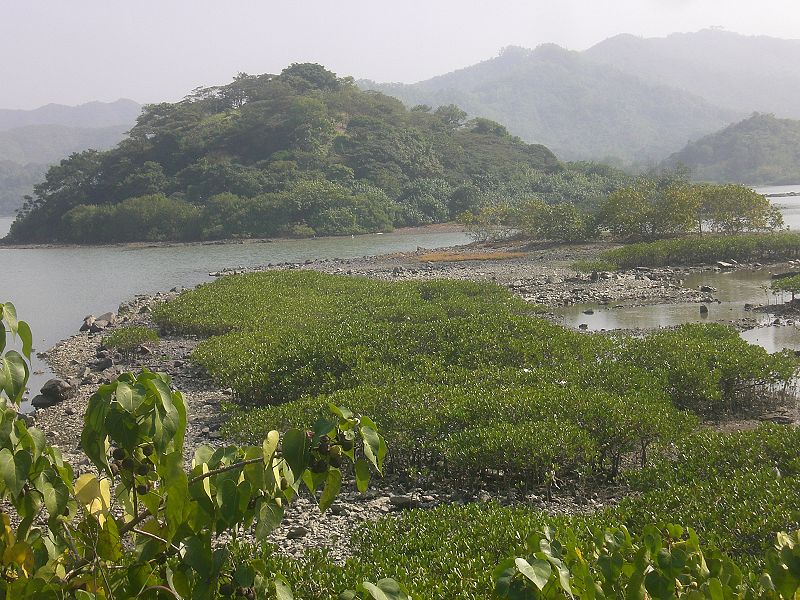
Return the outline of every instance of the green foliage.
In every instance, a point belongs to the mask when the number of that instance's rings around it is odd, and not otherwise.
[[[554,155],[542,146],[528,145],[487,121],[464,123],[456,108],[438,113],[406,110],[401,103],[384,95],[359,91],[350,78],[340,78],[317,64],[294,64],[278,75],[240,75],[227,86],[200,89],[180,102],[147,105],[127,138],[111,151],[82,151],[49,170],[13,226],[9,238],[15,241],[62,241],[82,243],[205,239],[306,234],[311,235],[338,235],[390,230],[394,226],[439,222],[452,218],[452,189],[476,184],[488,177],[496,188],[502,180],[533,178],[562,169]]]
[[[734,182],[750,185],[768,185],[793,184],[800,180],[800,150],[800,121],[776,118],[773,114],[754,114],[749,117],[690,143],[664,161],[665,165],[683,165],[691,169],[694,179],[701,181]]]
[[[404,473],[438,473],[442,455],[447,459],[448,471],[437,476],[469,488],[481,486],[488,478],[497,489],[510,486],[549,487],[553,478],[616,478],[624,458],[633,456],[644,465],[650,448],[678,437],[695,426],[694,418],[680,409],[714,417],[743,411],[755,399],[776,394],[794,375],[797,363],[786,354],[771,355],[742,341],[733,330],[718,326],[689,326],[639,339],[580,334],[533,316],[528,306],[497,285],[449,281],[392,283],[298,271],[287,271],[228,277],[186,293],[158,308],[153,316],[163,329],[210,336],[194,350],[193,357],[222,385],[234,387],[239,402],[258,407],[233,412],[226,431],[246,443],[254,443],[272,426],[310,426],[329,403],[348,406],[363,414],[373,414],[394,449],[389,468]]]
[[[351,463],[359,474],[359,487],[364,490],[371,468],[380,472],[388,448],[372,421],[341,407],[330,406],[332,415],[319,419],[309,431],[291,429],[282,435],[272,429],[258,446],[213,448],[200,445],[195,451],[190,471],[184,470],[184,436],[186,428],[186,408],[182,394],[171,388],[169,376],[144,370],[138,376],[127,372],[100,388],[89,398],[80,445],[96,471],[85,472],[74,480],[74,471],[38,428],[27,427],[16,411],[27,381],[31,336],[26,323],[17,319],[13,304],[1,304],[3,351],[7,332],[20,339],[23,355],[9,349],[4,355],[0,395],[0,496],[15,510],[20,522],[13,529],[8,512],[0,514],[0,595],[14,599],[107,598],[147,597],[165,592],[176,598],[212,599],[236,589],[238,596],[264,597],[268,594],[291,600],[292,594],[286,580],[258,559],[234,560],[228,547],[219,543],[220,536],[236,536],[252,526],[261,541],[281,522],[285,506],[305,487],[325,511],[340,491],[343,466]],[[385,581],[377,588],[365,582],[364,589],[394,589]]]
[[[728,598],[793,599],[800,586],[800,535],[778,534],[776,546],[767,553],[768,571],[757,581],[746,581],[736,564],[718,551],[701,548],[699,539],[693,530],[667,524],[663,530],[652,526],[645,528],[636,541],[626,528],[608,529],[599,533],[584,555],[571,541],[565,543],[553,538],[550,528],[542,534],[533,533],[527,540],[528,556],[507,559],[499,564],[494,571],[495,591],[499,598],[530,598],[535,599],[568,598],[591,599],[599,597],[671,599],[676,598]]]
[[[694,236],[680,239],[662,240],[652,242],[632,244],[602,253],[599,258],[603,261],[611,263],[622,269],[643,266],[653,267],[708,264],[718,261],[735,260],[739,262],[763,262],[789,260],[800,256],[800,234],[788,231],[768,234],[748,234],[717,236]]]

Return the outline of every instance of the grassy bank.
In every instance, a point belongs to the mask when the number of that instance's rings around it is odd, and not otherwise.
[[[778,233],[729,235],[710,235],[686,237],[642,243],[632,244],[604,252],[599,256],[599,265],[624,269],[639,266],[651,267],[670,266],[691,266],[733,260],[746,263],[783,261],[800,257],[800,233],[787,231]]]
[[[188,292],[160,307],[153,315],[163,330],[207,336],[192,355],[220,385],[233,387],[242,406],[232,414],[226,433],[247,444],[285,425],[308,426],[330,402],[373,417],[390,444],[389,470],[426,488],[447,487],[500,497],[555,494],[577,495],[582,503],[593,490],[627,481],[637,493],[617,506],[582,516],[551,517],[533,508],[478,503],[420,511],[362,526],[356,533],[356,557],[340,570],[318,554],[303,563],[270,557],[292,581],[299,598],[319,598],[363,580],[394,576],[420,598],[487,598],[491,570],[498,561],[515,553],[531,530],[548,522],[585,540],[594,527],[624,524],[639,532],[647,523],[677,522],[696,527],[703,539],[739,558],[745,566],[753,567],[776,531],[796,528],[800,519],[799,464],[793,449],[800,440],[796,429],[778,426],[760,429],[756,434],[708,434],[700,424],[703,419],[735,416],[787,386],[795,374],[796,360],[787,354],[768,355],[762,348],[748,345],[733,330],[717,325],[690,325],[640,338],[580,334],[536,317],[529,306],[499,286],[456,281],[388,282],[297,271],[230,276]]]

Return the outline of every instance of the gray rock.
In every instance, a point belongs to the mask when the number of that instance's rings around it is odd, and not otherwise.
[[[291,540],[296,539],[300,539],[304,537],[309,534],[309,530],[305,527],[301,526],[297,526],[289,530],[286,535],[286,538]]]
[[[92,324],[89,329],[90,333],[97,333],[101,332],[109,326],[110,322],[106,320],[100,319],[96,319]]]
[[[87,315],[84,319],[79,331],[83,332],[90,330],[95,321],[95,317],[92,315]]]
[[[110,324],[116,324],[118,319],[117,314],[113,312],[107,312],[97,317],[97,320],[107,321]]]
[[[31,405],[35,408],[39,409],[46,408],[50,407],[58,403],[58,401],[50,397],[39,394],[34,397],[31,401]]]
[[[67,382],[61,379],[54,378],[47,381],[42,387],[40,391],[42,395],[52,399],[54,403],[62,402],[72,394],[74,387]]]
[[[406,495],[397,495],[389,497],[389,504],[399,510],[409,509],[417,507],[419,503],[417,500],[410,496]]]

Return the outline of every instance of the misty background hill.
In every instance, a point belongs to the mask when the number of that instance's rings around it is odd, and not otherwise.
[[[712,29],[648,39],[625,34],[608,39],[579,54],[550,44],[531,50],[515,47],[505,49],[498,57],[415,84],[392,84],[361,81],[360,86],[394,95],[408,104],[457,104],[472,114],[482,114],[499,122],[527,141],[545,144],[565,160],[586,159],[621,164],[647,166],[664,159],[690,142],[714,133],[756,111],[794,118],[800,117],[800,68],[800,40],[786,40],[760,36],[747,36]]]
[[[689,92],[650,82],[607,65],[597,63],[578,53],[548,44],[532,50],[515,47],[507,48],[497,57],[457,71],[414,84],[379,84],[367,81],[359,82],[362,87],[394,95],[409,105],[424,104],[435,106],[452,103],[459,105],[471,114],[485,116],[506,125],[511,132],[530,142],[535,141],[551,148],[560,158],[568,160],[603,160],[613,162],[657,162],[684,145],[689,140],[714,131],[744,115],[716,106]]]
[[[778,119],[774,115],[757,113],[744,120],[689,144],[682,150],[672,155],[665,161],[664,166],[669,167],[683,165],[690,168],[694,179],[713,182],[734,182],[755,185],[770,185],[793,184],[800,181],[800,120]]]
[[[23,196],[32,194],[33,186],[40,181],[50,165],[55,164],[73,153],[89,149],[105,150],[115,146],[133,126],[141,110],[141,105],[131,100],[122,99],[111,103],[92,102],[76,106],[51,104],[32,110],[0,109],[0,215],[11,215],[21,205]]]
[[[616,36],[594,46],[583,53],[587,58],[609,65],[646,80],[682,89],[702,97],[711,103],[738,111],[775,113],[777,117],[800,118],[800,40],[789,40],[760,36],[747,36],[721,30],[709,29],[693,33],[676,33],[663,38],[642,38],[626,34]]]
[[[32,110],[0,109],[0,131],[33,125],[57,125],[76,128],[99,128],[127,124],[132,127],[141,110],[141,105],[129,99],[121,99],[107,103],[99,102],[91,102],[75,106],[69,106],[58,104],[49,104]]]

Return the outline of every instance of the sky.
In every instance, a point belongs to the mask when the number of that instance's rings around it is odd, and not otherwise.
[[[620,33],[652,37],[716,27],[745,34],[800,39],[800,0],[509,0],[67,0],[0,0],[0,108],[32,108],[52,102],[72,105],[94,100],[111,101],[123,97],[141,102],[176,101],[196,87],[228,83],[236,73],[276,73],[292,62],[319,62],[339,74],[382,81],[415,82],[496,56],[507,45],[532,46],[552,42],[577,51]]]

